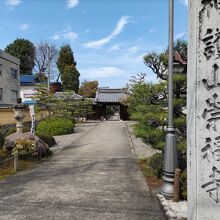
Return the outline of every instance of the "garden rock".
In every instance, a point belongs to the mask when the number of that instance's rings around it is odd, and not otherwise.
[[[41,151],[42,154],[46,154],[48,150],[48,146],[45,142],[35,135],[32,134],[28,132],[24,133],[14,133],[6,137],[5,142],[5,146],[4,144],[5,149],[11,151],[15,146],[16,139],[17,140],[22,140],[26,139],[28,140],[32,140],[36,141],[36,144],[38,152]]]

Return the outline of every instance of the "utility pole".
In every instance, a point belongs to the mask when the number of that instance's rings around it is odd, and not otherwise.
[[[177,154],[176,145],[176,140],[175,131],[173,123],[173,48],[174,16],[174,0],[169,0],[169,58],[168,79],[168,123],[166,139],[166,143],[164,151],[163,177],[163,185],[160,190],[160,191],[164,196],[168,198],[173,197],[174,179],[175,170],[178,166]]]
[[[50,48],[48,45],[48,89],[50,92],[50,67],[51,57],[50,52]]]

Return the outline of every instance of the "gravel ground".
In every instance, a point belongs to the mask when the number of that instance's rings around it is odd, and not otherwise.
[[[164,211],[165,212],[168,219],[171,220],[175,220],[173,219],[180,220],[186,220],[187,218],[187,201],[174,202],[171,200],[166,200],[163,195],[159,194],[157,195],[158,197],[160,202],[163,207]]]
[[[162,194],[157,195],[162,207],[163,207],[164,212],[169,220],[183,220],[187,219],[187,201],[174,202],[171,200],[166,200]],[[154,149],[151,146],[144,143],[143,142],[141,138],[137,138],[133,133],[133,125],[137,122],[131,121],[127,121],[124,123],[126,123],[129,135],[130,135],[130,141],[133,149],[133,153],[136,159],[139,159],[145,157],[150,157],[156,153],[162,151]]]
[[[144,158],[146,157],[150,157],[154,155],[155,153],[160,152],[162,151],[155,149],[154,150],[151,146],[144,143],[141,138],[137,138],[133,133],[133,124],[134,126],[136,122],[132,121],[126,121],[127,128],[130,136],[130,141],[133,147],[133,152],[135,156],[136,159]]]

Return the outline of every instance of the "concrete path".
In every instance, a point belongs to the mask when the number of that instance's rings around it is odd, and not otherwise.
[[[114,220],[118,219],[125,220],[160,220],[164,219],[159,207],[159,205],[155,197],[151,195],[144,179],[131,153],[127,136],[126,125],[122,122],[103,122],[96,126],[59,153],[50,160],[37,166],[32,170],[27,171],[11,177],[4,181],[0,182],[0,219],[21,220],[94,220]]]

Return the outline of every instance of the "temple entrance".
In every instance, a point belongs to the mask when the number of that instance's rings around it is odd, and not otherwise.
[[[126,105],[122,102],[127,98],[127,94],[124,89],[115,89],[103,88],[99,88],[97,91],[95,101],[95,105],[93,106],[95,111],[96,119],[107,120],[128,120],[129,118],[127,110],[128,109]]]

